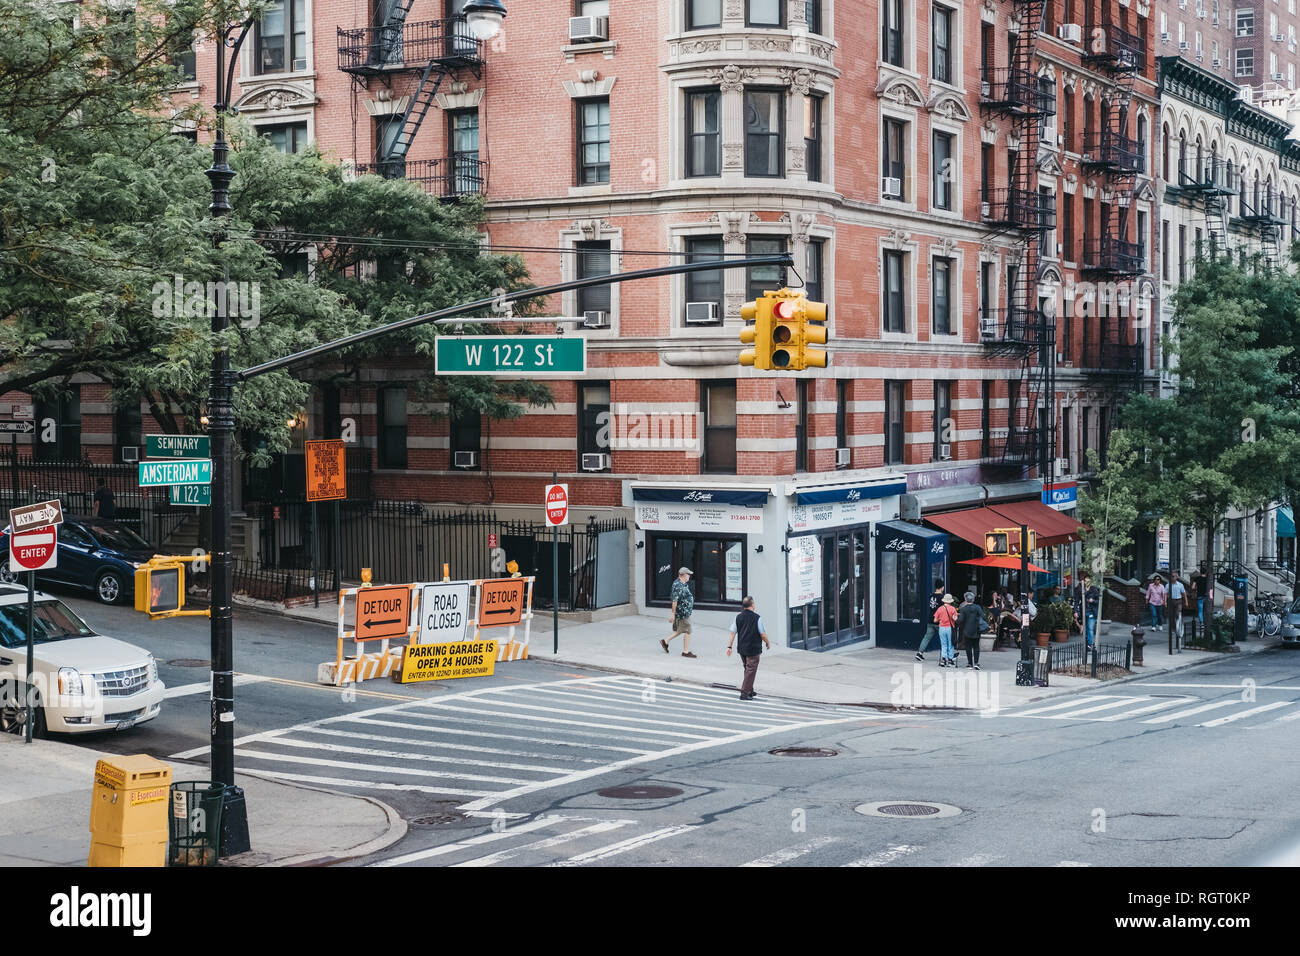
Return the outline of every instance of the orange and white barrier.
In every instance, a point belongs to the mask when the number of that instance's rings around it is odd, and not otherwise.
[[[472,604],[475,609],[475,617],[468,622],[474,640],[484,637],[496,639],[498,643],[497,662],[528,659],[531,623],[534,616],[532,606],[535,576],[510,579],[520,582],[523,588],[523,600],[518,622],[508,625],[508,631],[505,627],[490,625],[483,620],[487,615],[483,606],[485,594],[497,587],[503,579],[479,579],[472,582]],[[504,630],[506,636],[497,636]]]
[[[336,686],[390,676],[394,669],[400,667],[402,656],[402,645],[390,647],[389,638],[375,639],[359,638],[355,626],[352,630],[345,627],[345,597],[355,597],[371,588],[364,586],[359,588],[348,588],[339,590],[337,643],[335,660],[321,663],[318,667],[317,679],[319,683]],[[407,611],[405,632],[408,642],[414,639],[419,627],[411,624],[412,614]],[[345,657],[345,643],[348,639],[354,642],[356,650],[355,655]],[[365,643],[380,643],[378,652],[363,653]]]

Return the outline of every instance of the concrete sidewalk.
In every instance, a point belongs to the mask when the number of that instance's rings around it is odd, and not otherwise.
[[[0,866],[86,866],[90,843],[89,821],[95,764],[100,758],[112,760],[114,755],[55,740],[38,740],[27,746],[20,737],[0,734]],[[406,833],[406,824],[391,807],[370,798],[281,783],[241,774],[236,779],[247,799],[252,851],[220,861],[225,866],[280,866],[361,856],[391,845]],[[209,779],[207,766],[170,760],[175,780]]]

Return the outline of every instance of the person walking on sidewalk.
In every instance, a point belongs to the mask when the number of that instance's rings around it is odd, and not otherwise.
[[[693,658],[697,656],[689,650],[691,635],[691,616],[693,612],[694,599],[689,584],[690,577],[694,572],[690,569],[684,566],[679,568],[678,579],[673,583],[670,596],[671,602],[670,620],[673,630],[668,639],[659,641],[665,653],[670,653],[669,643],[680,634],[683,636],[683,657]]]
[[[1151,611],[1152,623],[1153,628],[1161,627],[1163,610],[1166,599],[1166,590],[1159,574],[1153,574],[1151,582],[1146,592],[1146,599]]]
[[[1172,571],[1171,576],[1171,582],[1169,590],[1169,611],[1175,632],[1181,636],[1183,624],[1182,620],[1186,598],[1186,589],[1177,571]]]
[[[1086,646],[1093,647],[1095,640],[1096,626],[1100,600],[1100,590],[1091,584],[1091,575],[1084,573],[1074,603],[1075,622],[1084,630]]]
[[[958,612],[954,606],[955,600],[951,594],[943,594],[942,602],[936,611],[933,619],[938,629],[941,648],[941,659],[940,666],[956,666],[956,662],[953,638],[953,630],[958,618]]]
[[[981,609],[975,602],[975,592],[966,592],[958,613],[958,628],[961,638],[965,641],[968,664],[968,668],[979,669],[980,645],[980,636],[983,630],[984,616]]]
[[[924,661],[924,653],[930,645],[932,640],[938,636],[938,627],[934,620],[934,616],[939,608],[944,591],[944,582],[940,580],[935,580],[934,590],[929,599],[929,612],[931,616],[931,621],[928,625],[915,656],[917,661]]]
[[[757,696],[754,691],[754,682],[761,654],[764,647],[770,650],[770,643],[761,618],[754,609],[755,601],[752,596],[746,596],[742,601],[742,611],[737,615],[731,628],[729,642],[726,653],[730,656],[735,643],[743,665],[743,677],[739,699],[743,701],[752,700]]]

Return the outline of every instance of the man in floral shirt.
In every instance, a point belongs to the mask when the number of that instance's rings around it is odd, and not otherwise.
[[[693,570],[683,566],[679,568],[678,579],[673,583],[670,596],[672,603],[670,616],[673,632],[667,639],[660,642],[665,653],[669,653],[669,643],[680,633],[683,637],[683,652],[681,656],[688,658],[697,658],[689,649],[691,630],[691,617],[693,610],[694,598],[689,586],[689,580]]]

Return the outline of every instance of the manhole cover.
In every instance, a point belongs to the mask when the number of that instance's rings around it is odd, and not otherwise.
[[[768,751],[772,755],[783,756],[806,757],[829,757],[838,755],[838,751],[826,748],[800,747],[788,747],[786,748],[780,748]]]
[[[923,818],[932,819],[956,816],[962,812],[961,808],[955,806],[931,802],[894,800],[865,803],[855,807],[855,811],[863,815],[893,818]]]
[[[207,659],[187,658],[179,658],[166,661],[167,665],[181,667],[206,667],[210,666],[211,661]]]
[[[607,798],[632,800],[663,799],[677,796],[683,793],[681,789],[665,786],[649,785],[633,786],[610,787],[597,792],[599,795]]]
[[[458,811],[454,802],[439,802],[434,805],[434,812],[422,815],[411,820],[411,825],[425,827],[444,825],[461,822],[467,819],[466,815]]]

